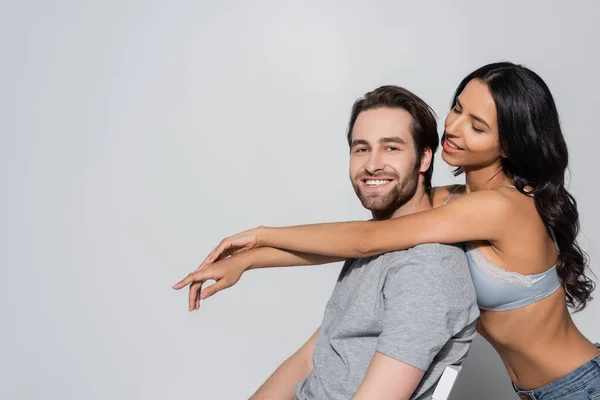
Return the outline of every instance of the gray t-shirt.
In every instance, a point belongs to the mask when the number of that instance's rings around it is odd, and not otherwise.
[[[375,257],[346,261],[327,305],[313,357],[313,371],[296,386],[296,400],[331,399],[349,399],[357,390],[376,351],[425,371],[424,377],[411,397],[415,400],[430,399],[445,366],[461,364],[476,333],[476,320],[479,315],[475,292],[464,252],[458,246],[435,244],[423,244],[407,250],[388,253]]]

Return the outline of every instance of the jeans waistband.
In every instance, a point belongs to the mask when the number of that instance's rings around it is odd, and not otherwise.
[[[544,396],[550,394],[554,397],[559,397],[565,395],[582,387],[582,383],[587,382],[600,373],[600,354],[581,366],[571,373],[545,385],[539,388],[530,390],[520,390],[513,382],[513,387],[522,400],[538,400]],[[595,342],[595,346],[600,350],[600,344]]]

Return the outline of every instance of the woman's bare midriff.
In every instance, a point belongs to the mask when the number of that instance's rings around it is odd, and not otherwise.
[[[561,288],[547,298],[525,307],[515,310],[498,312],[482,310],[478,325],[478,331],[496,350],[502,359],[514,384],[521,389],[526,390],[538,388],[570,373],[599,354],[599,350],[577,330],[565,305],[565,291]]]

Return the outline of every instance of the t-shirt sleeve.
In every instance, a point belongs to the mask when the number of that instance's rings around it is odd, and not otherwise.
[[[452,269],[444,265],[440,259],[426,257],[422,259],[398,263],[389,268],[383,287],[384,305],[384,316],[382,332],[379,337],[377,351],[398,360],[426,371],[438,353],[447,342],[467,325],[469,311],[469,307],[461,293],[461,286],[451,274]]]

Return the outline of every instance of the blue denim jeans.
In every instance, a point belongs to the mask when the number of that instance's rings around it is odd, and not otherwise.
[[[552,382],[540,388],[532,390],[520,390],[514,386],[518,396],[523,400],[600,400],[600,354],[571,373]],[[600,349],[600,344],[595,345]]]

